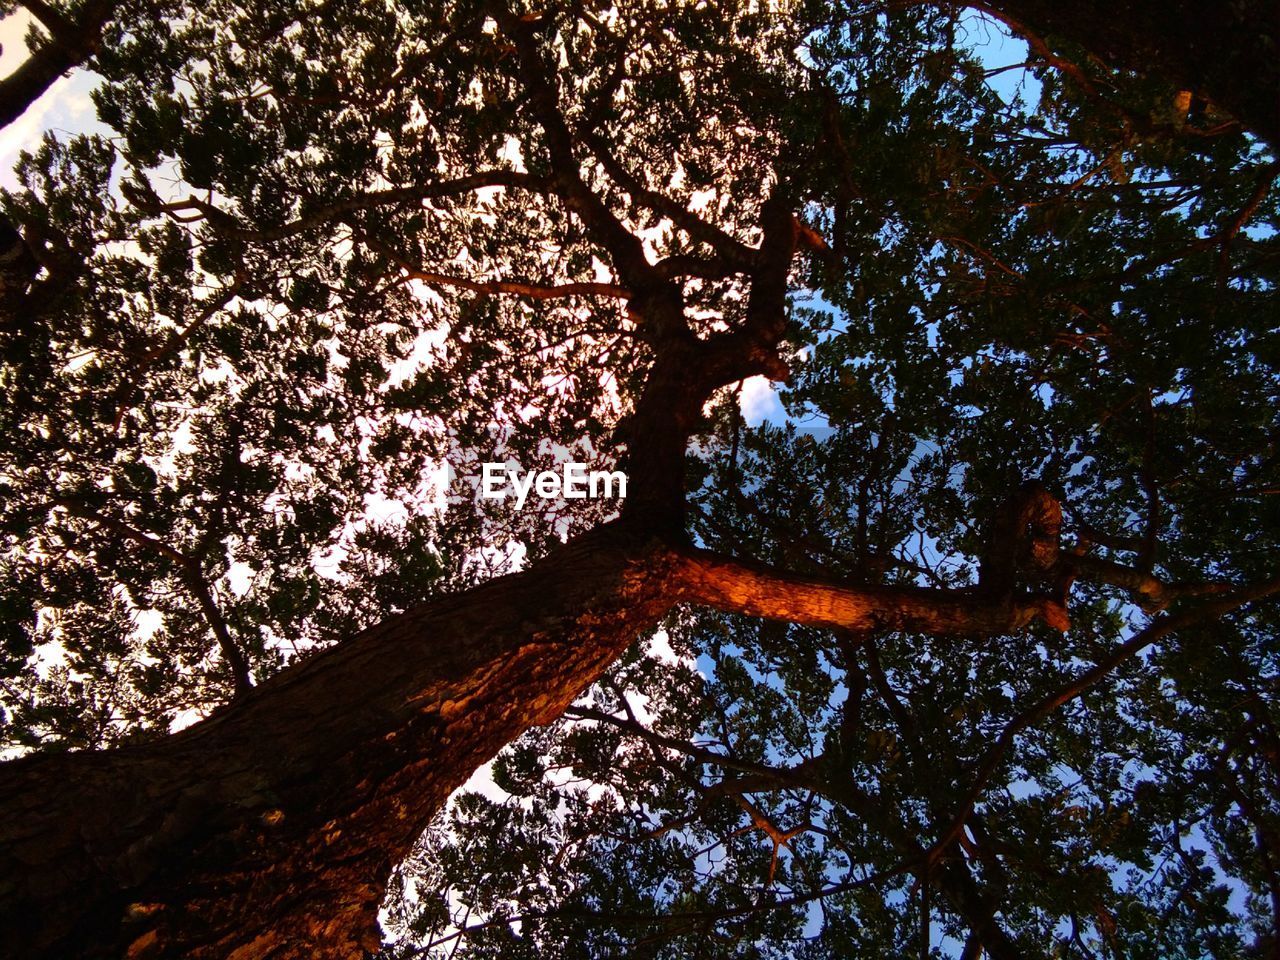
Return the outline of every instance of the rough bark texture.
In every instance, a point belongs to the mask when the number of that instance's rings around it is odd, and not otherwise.
[[[33,757],[0,767],[0,955],[39,957],[354,958],[377,946],[376,914],[388,874],[457,785],[522,730],[553,719],[671,604],[668,553],[614,525],[573,543],[527,570],[398,616],[274,678],[210,720],[155,745],[111,752]]]
[[[1014,632],[1038,617],[1065,629],[1066,611],[1053,599],[1010,592],[991,597],[979,591],[855,585],[791,575],[701,551],[687,551],[676,564],[677,584],[683,599],[735,613],[858,632],[905,630],[939,635],[972,633],[995,634]]]
[[[1280,148],[1280,5],[1271,0],[1170,0],[1115,3],[1095,0],[1067,3],[1056,0],[992,0],[979,4],[1006,22],[1016,32],[1033,31],[1041,36],[1056,35],[1074,42],[1116,68],[1160,75],[1218,105],[1276,148]]]
[[[154,745],[94,754],[44,755],[0,766],[0,950],[6,955],[40,957],[354,958],[378,946],[376,915],[388,875],[455,788],[524,729],[555,719],[632,641],[678,602],[702,603],[741,613],[852,630],[917,629],[938,633],[1009,631],[1040,615],[1053,623],[1052,602],[1023,595],[851,585],[796,576],[651,538],[643,524],[621,520],[572,542],[526,570],[397,616],[270,680],[207,721]]]

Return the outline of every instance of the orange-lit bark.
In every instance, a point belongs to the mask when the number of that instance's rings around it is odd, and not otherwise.
[[[155,744],[101,753],[37,756],[0,767],[0,955],[43,957],[357,957],[377,944],[376,914],[386,877],[452,791],[478,766],[527,727],[552,720],[671,604],[670,554],[615,527],[587,536],[522,572],[403,614],[276,676],[204,723]]]
[[[1059,629],[1065,629],[1066,610],[1052,598],[1030,595],[987,596],[975,591],[854,585],[789,575],[755,565],[699,551],[683,553],[675,569],[677,585],[683,599],[731,612],[810,625],[859,631],[900,630],[942,635],[953,634],[992,634],[1012,632],[1040,617]]]

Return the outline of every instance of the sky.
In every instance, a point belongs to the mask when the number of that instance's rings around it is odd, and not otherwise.
[[[45,129],[70,134],[101,128],[97,121],[90,94],[98,79],[87,71],[77,70],[60,79],[18,119],[0,131],[0,186],[11,189],[19,185],[13,169],[21,151],[37,146]],[[25,36],[31,19],[24,9],[0,20],[0,75],[7,76],[20,65],[26,56]]]

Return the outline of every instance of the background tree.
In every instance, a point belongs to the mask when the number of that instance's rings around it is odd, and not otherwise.
[[[1158,78],[1120,78],[1106,99],[1037,59],[1038,102],[1006,104],[989,89],[954,14],[814,4],[766,14],[748,7],[254,6],[217,3],[141,24],[97,57],[99,115],[115,135],[45,141],[4,206],[35,266],[4,287],[6,739],[35,755],[4,768],[1,884],[9,949],[34,955],[353,956],[378,945],[374,917],[388,876],[458,783],[524,729],[556,718],[636,637],[670,614],[679,651],[703,654],[709,681],[634,659],[574,715],[591,725],[540,733],[499,768],[507,788],[541,798],[519,813],[465,801],[455,841],[429,834],[439,872],[424,914],[395,909],[420,934],[444,920],[449,886],[490,919],[533,896],[528,928],[487,925],[477,951],[736,944],[777,952],[928,943],[930,918],[972,954],[1166,934],[1165,950],[1262,947],[1254,901],[1222,903],[1220,875],[1274,903],[1273,630],[1275,530],[1274,163],[1261,145]],[[441,490],[437,468],[510,457],[533,468],[567,457],[628,469],[633,494],[619,518],[591,503],[477,505],[464,481]],[[792,378],[788,402],[829,436],[750,432],[736,415],[735,386],[754,374]],[[535,778],[541,746],[613,791],[577,799]],[[726,883],[704,880],[699,844],[729,837]],[[544,873],[541,852],[563,832],[578,879]],[[473,850],[496,822],[524,862]],[[662,704],[651,727],[626,713],[628,686]],[[1201,864],[1179,839],[1190,823],[1213,856]],[[606,811],[613,795],[645,803],[641,817]]]

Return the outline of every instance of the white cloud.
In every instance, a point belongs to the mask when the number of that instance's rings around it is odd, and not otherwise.
[[[32,149],[38,145],[45,130],[51,129],[68,134],[97,131],[106,133],[106,128],[97,123],[90,94],[99,81],[98,75],[78,69],[59,79],[19,117],[0,131],[0,186],[11,189],[19,185],[12,169],[22,149]],[[0,75],[7,76],[20,66],[28,54],[24,39],[31,17],[24,9],[0,21]]]
[[[253,567],[242,561],[235,561],[229,566],[226,576],[228,585],[232,593],[238,597],[244,596],[249,590],[252,585],[256,572]]]
[[[786,418],[776,389],[771,381],[765,376],[759,375],[751,377],[744,381],[741,395],[740,406],[743,416],[750,426],[758,426],[768,420],[778,425]]]

